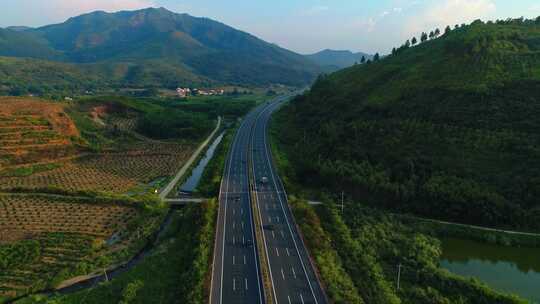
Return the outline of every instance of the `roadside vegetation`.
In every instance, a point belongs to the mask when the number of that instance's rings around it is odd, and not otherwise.
[[[216,200],[199,205],[192,205],[177,211],[173,211],[170,223],[159,237],[155,249],[130,271],[121,274],[110,281],[99,284],[93,288],[66,295],[54,295],[50,297],[39,295],[33,296],[17,302],[18,304],[35,303],[75,303],[80,304],[101,303],[105,304],[128,303],[202,303],[207,299],[206,286],[209,282],[209,276],[214,236],[214,230],[217,207]]]
[[[330,299],[336,303],[408,303],[412,304],[451,303],[475,304],[480,303],[527,303],[524,300],[497,292],[475,279],[467,279],[453,274],[439,267],[439,261],[441,254],[441,244],[437,238],[450,230],[441,227],[435,228],[428,224],[423,224],[401,215],[393,215],[384,210],[375,209],[366,203],[347,203],[343,214],[337,196],[333,195],[324,188],[311,187],[310,180],[297,179],[300,168],[291,156],[294,145],[281,141],[284,124],[278,119],[271,122],[272,153],[289,194],[289,201],[308,247],[311,255],[316,264],[323,284]],[[317,197],[323,204],[311,206],[302,197]],[[312,172],[315,179],[320,173]],[[398,271],[400,276],[398,289]]]
[[[86,197],[54,194],[13,193],[0,195],[0,236],[0,297],[11,298],[42,290],[56,287],[64,281],[73,277],[89,275],[125,261],[132,256],[145,245],[147,239],[159,225],[165,213],[164,205],[159,205],[158,201],[149,197],[140,199],[100,196]]]

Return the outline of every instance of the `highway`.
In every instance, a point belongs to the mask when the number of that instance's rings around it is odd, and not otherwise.
[[[272,162],[266,134],[268,122],[271,115],[288,96],[284,96],[259,106],[246,116],[236,134],[227,157],[220,192],[212,277],[210,300],[210,304],[265,303],[264,290],[261,272],[261,262],[259,258],[255,236],[255,229],[262,229],[263,241],[262,247],[266,251],[267,261],[264,262],[270,271],[272,302],[285,304],[300,303],[327,303],[325,296],[308,256],[307,251],[298,232],[288,203],[286,194]],[[253,216],[257,216],[264,227],[255,227]],[[250,204],[258,204],[258,213],[254,214]],[[250,196],[250,187],[254,192],[254,196]],[[265,183],[260,182],[265,176]]]
[[[236,133],[225,163],[219,198],[219,207],[216,231],[210,300],[210,304],[264,303],[264,292],[262,284],[260,268],[255,242],[253,218],[249,188],[248,163],[248,149],[251,131],[258,115],[267,105],[261,105],[246,116]]]
[[[267,136],[267,126],[273,111],[280,107],[280,103],[273,103],[270,107],[264,110],[257,121],[252,135],[251,158],[251,167],[255,182],[256,200],[263,229],[264,240],[273,287],[272,293],[275,303],[312,303],[323,304],[327,303],[326,297],[318,280],[308,255],[307,250],[300,236],[287,200],[287,196],[272,161],[270,147]],[[263,183],[263,178],[268,179]]]

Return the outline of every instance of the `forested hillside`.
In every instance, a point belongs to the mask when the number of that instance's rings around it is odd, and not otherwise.
[[[353,67],[319,79],[310,92],[297,98],[279,114],[277,119],[282,131],[280,135],[295,168],[295,178],[306,185],[334,192],[344,190],[348,196],[371,205],[395,211],[410,212],[421,216],[465,223],[525,230],[540,230],[540,92],[540,18],[535,21],[522,19],[485,23],[477,21],[470,25],[447,29],[443,35],[413,46],[408,42],[386,58]]]
[[[252,85],[283,84],[297,86],[312,83],[321,68],[303,56],[266,42],[251,35],[210,19],[174,13],[165,9],[148,8],[143,10],[108,13],[99,11],[71,18],[63,23],[36,28],[14,28],[0,29],[0,56],[46,60],[56,62],[47,66],[52,74],[64,72],[68,63],[77,68],[79,73],[90,74],[101,81],[100,86],[115,87],[124,86],[137,88],[163,86],[202,86],[210,80],[221,83]],[[10,70],[10,82],[0,80],[0,84],[10,89],[28,90],[27,79],[34,86],[39,82],[50,90],[54,89],[57,79],[38,81],[33,74],[23,70],[43,66],[44,62],[26,59],[20,69],[6,60],[0,61],[0,71]],[[74,79],[72,90],[78,90],[77,82],[84,82],[86,77],[82,76]],[[97,84],[93,81],[89,86]]]
[[[87,91],[96,92],[108,91],[120,88],[132,88],[139,89],[164,87],[173,89],[180,85],[189,86],[201,86],[205,87],[216,85],[217,82],[195,74],[189,71],[180,69],[157,61],[150,61],[136,64],[127,62],[113,63],[78,64],[49,61],[40,59],[24,58],[0,57],[0,95],[12,95],[16,96],[30,94],[51,98],[83,93]]]

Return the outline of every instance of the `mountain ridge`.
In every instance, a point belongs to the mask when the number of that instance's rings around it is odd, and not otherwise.
[[[363,52],[357,52],[355,53],[349,50],[341,50],[325,49],[316,53],[310,54],[304,56],[322,67],[327,71],[333,72],[338,70],[352,66],[357,63],[361,63],[361,58],[363,57],[367,60],[372,59],[374,56]]]
[[[299,86],[310,83],[322,69],[298,54],[262,40],[252,35],[208,18],[175,13],[162,8],[149,8],[133,11],[123,11],[112,13],[97,11],[70,18],[64,22],[18,31],[7,29],[0,30],[0,56],[24,57],[76,64],[129,63],[135,64],[156,61],[173,66],[177,69],[219,82],[259,85],[274,83]]]

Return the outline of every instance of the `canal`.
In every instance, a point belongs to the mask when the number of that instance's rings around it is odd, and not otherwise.
[[[456,274],[468,277],[474,277],[485,283],[494,289],[502,292],[515,294],[536,304],[540,304],[540,248],[527,248],[509,247],[461,239],[453,238],[441,238],[443,253],[441,259],[441,266]]]
[[[184,182],[180,188],[180,191],[190,193],[194,191],[198,185],[204,171],[204,170],[212,158],[218,146],[223,139],[224,133],[222,133],[217,137],[216,137],[210,146],[207,150],[203,158],[199,162],[196,167],[192,171],[190,177]]]

